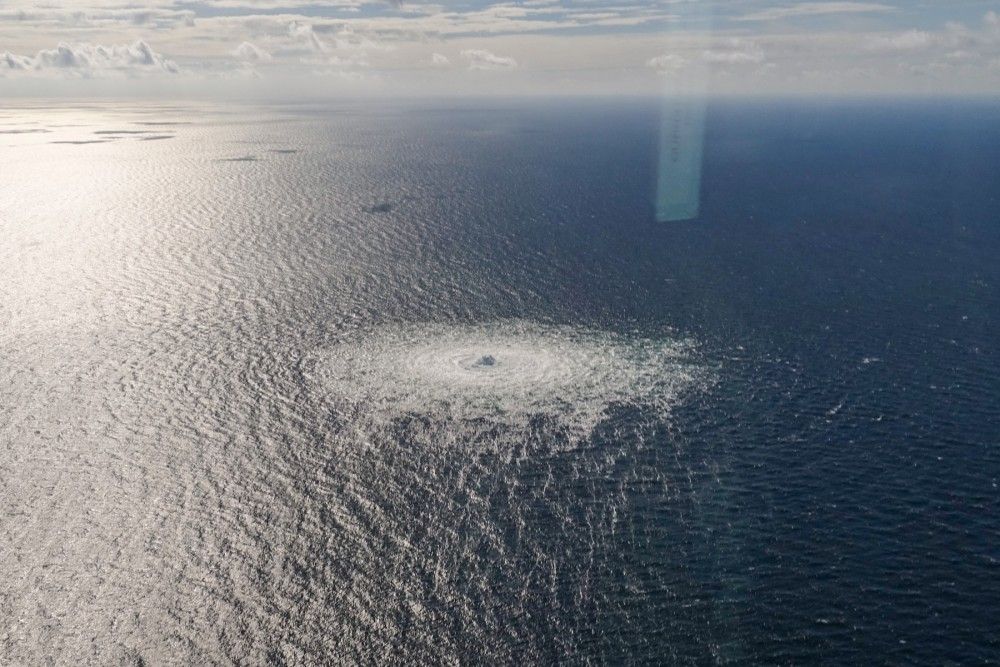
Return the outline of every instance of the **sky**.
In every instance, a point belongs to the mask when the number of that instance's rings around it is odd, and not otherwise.
[[[537,0],[429,2],[418,0],[153,0],[0,0],[0,96],[118,95],[252,96],[276,101],[354,95],[621,95],[693,90],[731,95],[1000,94],[1000,3],[977,0],[788,1],[758,0]]]

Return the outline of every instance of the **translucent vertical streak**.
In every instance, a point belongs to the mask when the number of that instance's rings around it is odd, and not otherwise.
[[[706,97],[708,70],[703,60],[696,55],[674,71],[667,74],[661,116],[660,143],[655,212],[657,221],[666,222],[690,220],[699,216]],[[698,17],[707,21],[710,17],[709,3],[695,3],[703,15]]]
[[[656,217],[659,222],[681,221],[693,219],[699,216],[705,104],[704,94],[674,94],[666,98],[662,114],[656,208]]]

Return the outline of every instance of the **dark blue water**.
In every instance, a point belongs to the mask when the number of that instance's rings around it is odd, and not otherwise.
[[[6,148],[21,165],[0,195],[1,269],[0,452],[0,662],[298,664],[347,662],[643,664],[988,663],[1000,661],[1000,223],[1000,110],[984,101],[714,102],[707,110],[701,218],[672,224],[652,220],[660,109],[655,102],[573,100],[209,112],[187,109],[85,110],[54,144],[36,134]],[[138,143],[121,130],[160,120],[171,134]]]
[[[590,182],[577,210],[600,263],[585,306],[642,322],[666,321],[709,342],[723,362],[712,406],[690,430],[678,419],[690,456],[716,457],[718,489],[697,509],[702,550],[691,548],[690,575],[713,601],[705,604],[722,628],[719,655],[754,662],[991,662],[1000,657],[995,625],[1000,618],[998,478],[1000,471],[1000,367],[996,346],[1000,322],[1000,180],[1000,124],[996,110],[977,104],[936,105],[909,103],[815,105],[795,104],[718,105],[709,112],[702,219],[668,226],[642,222],[642,168],[614,180],[612,163],[638,162],[640,136],[607,132],[590,151],[589,180],[574,169],[568,180]],[[662,543],[642,557],[652,564]]]
[[[708,113],[702,218],[688,223],[654,224],[643,205],[649,179],[644,120],[601,122],[582,115],[558,131],[567,146],[555,156],[540,146],[530,160],[545,174],[529,192],[547,248],[584,257],[569,302],[593,317],[671,324],[700,338],[722,362],[713,399],[676,418],[686,455],[717,477],[717,487],[691,507],[685,557],[675,564],[701,596],[692,614],[710,616],[719,648],[679,644],[662,631],[676,615],[654,606],[638,632],[649,645],[636,652],[623,636],[608,656],[654,655],[770,662],[991,662],[999,659],[1000,581],[1000,361],[996,346],[1000,329],[1000,114],[985,104],[933,104],[912,102],[843,104],[716,104]],[[665,538],[637,551],[622,545],[622,552],[651,570],[678,546]]]

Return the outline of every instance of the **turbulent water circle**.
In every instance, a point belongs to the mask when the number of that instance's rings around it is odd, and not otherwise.
[[[703,369],[694,360],[693,344],[686,340],[637,338],[577,327],[558,327],[516,322],[470,326],[420,325],[379,328],[345,340],[322,352],[314,368],[319,383],[337,399],[374,418],[391,419],[407,414],[431,414],[449,419],[482,420],[509,426],[522,426],[537,416],[547,417],[575,435],[586,435],[613,405],[636,405],[664,414],[685,393],[706,377]]]

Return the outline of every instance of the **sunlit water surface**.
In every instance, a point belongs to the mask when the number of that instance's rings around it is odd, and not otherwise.
[[[650,222],[658,122],[655,104],[572,103],[251,109],[97,105],[0,111],[0,664],[289,664],[322,662],[529,663],[976,661],[1000,660],[997,627],[1000,592],[998,300],[1000,119],[989,107],[898,104],[899,108],[719,105],[709,113],[702,220],[666,226]]]

